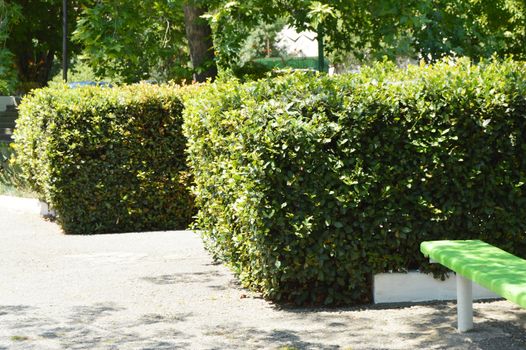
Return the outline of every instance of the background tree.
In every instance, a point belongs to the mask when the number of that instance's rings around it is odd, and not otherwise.
[[[208,17],[214,29],[214,42],[219,56],[218,61],[222,67],[228,67],[239,60],[240,44],[257,22],[273,23],[279,17],[285,17],[289,23],[300,30],[307,29],[316,31],[319,24],[323,28],[327,51],[350,53],[356,57],[373,59],[387,56],[394,59],[400,56],[432,60],[448,55],[464,55],[477,59],[495,54],[499,55],[514,54],[520,57],[525,56],[526,48],[523,44],[525,39],[525,0],[497,0],[490,2],[475,0],[409,0],[405,1],[389,0],[259,0],[229,1],[215,1]],[[316,13],[324,13],[323,20],[316,20]]]
[[[189,46],[191,60],[194,72],[193,77],[195,81],[202,82],[209,78],[214,78],[217,74],[217,67],[215,61],[214,47],[212,37],[212,30],[209,24],[203,17],[208,9],[206,1],[191,0],[184,3],[184,12],[186,35]]]
[[[14,89],[17,82],[17,76],[16,71],[14,68],[14,56],[12,52],[7,49],[6,44],[12,26],[19,20],[21,16],[19,7],[15,5],[11,5],[2,0],[0,0],[0,95],[4,95],[11,94]]]
[[[20,81],[29,85],[44,86],[51,77],[54,60],[57,55],[61,55],[62,45],[62,0],[14,0],[4,2],[8,7],[17,6],[21,15],[18,21],[12,25],[9,36],[6,41],[6,48],[14,54],[14,59]],[[82,6],[90,4],[91,0],[71,0],[68,8],[69,28],[73,29]],[[78,50],[79,46],[69,45],[70,53]]]
[[[395,59],[399,57],[422,58],[431,61],[447,55],[469,56],[475,60],[495,54],[502,56],[511,54],[523,59],[526,55],[526,0],[495,0],[491,2],[476,0],[357,0],[172,0],[70,0],[70,32],[75,28],[75,45],[70,45],[70,50],[77,54],[92,68],[98,77],[110,77],[115,81],[132,82],[146,79],[171,80],[193,79],[199,81],[215,77],[218,65],[223,71],[241,65],[251,55],[246,44],[253,46],[258,41],[268,45],[268,40],[261,36],[281,19],[300,30],[320,31],[327,51],[333,59],[351,57],[361,60],[376,59],[385,56]],[[16,67],[16,72],[21,82],[44,86],[50,78],[55,59],[61,55],[61,0],[0,0],[0,45],[0,67],[10,67],[10,56]],[[7,22],[11,23],[9,36],[5,30]]]
[[[237,1],[213,0],[208,2],[209,12],[204,16],[209,22],[213,32],[213,42],[216,55],[216,61],[218,66],[222,69],[232,68],[240,63],[240,53],[244,45],[245,41],[253,30],[259,26],[266,24],[271,24],[276,22],[280,16],[279,5],[276,0],[263,1],[259,0]],[[280,13],[288,19],[287,11]]]
[[[242,65],[258,57],[280,57],[284,55],[283,49],[277,46],[277,39],[278,35],[284,28],[286,23],[284,19],[279,18],[275,23],[262,23],[255,27],[250,33],[242,44],[240,50],[240,64]]]
[[[110,77],[115,81],[120,81],[129,83],[149,79],[164,81],[172,79],[179,80],[190,78],[190,74],[187,43],[185,37],[184,16],[181,2],[166,0],[146,0],[142,1],[124,0],[104,0],[85,8],[80,16],[74,36],[74,41],[83,46],[82,57],[95,72],[98,77]]]
[[[131,82],[152,78],[160,81],[190,79],[193,72],[193,80],[202,81],[209,77],[215,77],[217,70],[215,63],[211,29],[207,21],[201,17],[207,12],[206,1],[190,0],[147,0],[143,1],[125,0],[96,1],[93,6],[84,8],[74,36],[76,42],[84,46],[82,58],[92,67],[98,76],[108,76],[118,81]]]
[[[466,56],[477,59],[495,54],[501,56],[512,54],[519,58],[525,58],[526,49],[524,45],[525,35],[525,17],[526,3],[522,0],[499,0],[493,1],[461,0],[427,0],[422,3],[423,11],[421,17],[423,26],[415,27],[413,36],[415,49],[424,57],[433,60],[447,55],[454,54],[458,56]]]

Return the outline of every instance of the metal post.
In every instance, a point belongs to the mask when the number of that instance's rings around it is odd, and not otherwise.
[[[63,35],[62,56],[63,81],[67,82],[68,65],[67,44],[67,0],[63,0]]]
[[[472,282],[468,279],[464,277],[457,273],[456,277],[457,291],[457,306],[458,328],[458,332],[465,332],[473,328],[473,307],[472,286]]]
[[[318,70],[321,72],[325,71],[324,70],[324,65],[325,61],[324,56],[324,42],[323,35],[324,37],[323,28],[321,24],[319,24],[317,28],[317,32],[318,50]]]

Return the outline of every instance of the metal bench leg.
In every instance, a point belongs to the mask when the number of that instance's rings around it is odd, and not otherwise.
[[[465,278],[459,274],[456,275],[457,295],[457,306],[458,328],[458,332],[465,332],[473,328],[473,306],[472,287],[472,283],[469,279]]]

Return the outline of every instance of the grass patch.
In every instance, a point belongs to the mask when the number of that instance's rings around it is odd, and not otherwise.
[[[11,341],[18,342],[26,341],[30,339],[30,338],[26,336],[15,335],[10,337]]]

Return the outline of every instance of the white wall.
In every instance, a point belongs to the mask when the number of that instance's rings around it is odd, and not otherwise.
[[[456,300],[456,286],[455,275],[451,274],[449,278],[444,281],[434,279],[433,276],[417,272],[410,272],[406,273],[384,273],[375,275],[373,284],[374,303],[411,302],[441,300]],[[478,299],[501,298],[498,295],[474,283],[473,284],[473,298]]]
[[[9,96],[0,96],[0,112],[2,112],[6,111],[7,106],[10,105],[17,105],[15,97]]]
[[[276,37],[278,47],[286,51],[289,56],[298,57],[318,57],[318,44],[316,39],[317,35],[316,33],[310,31],[306,31],[298,33],[294,28],[287,26]]]

